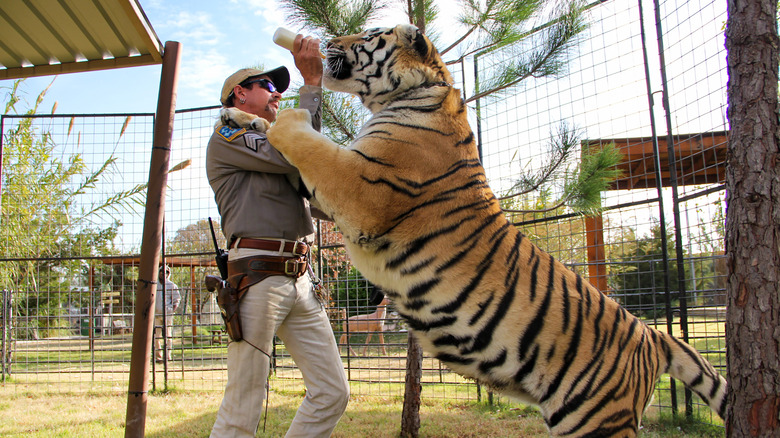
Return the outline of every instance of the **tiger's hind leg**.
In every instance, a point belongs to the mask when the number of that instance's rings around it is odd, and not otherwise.
[[[601,424],[595,427],[588,427],[587,423],[584,427],[574,430],[562,431],[561,428],[556,428],[550,429],[550,436],[558,438],[574,438],[589,437],[612,438],[635,438],[639,436],[638,429],[635,424],[628,424],[620,419],[616,418],[617,422],[612,422],[608,419]],[[620,414],[615,417],[621,417],[624,414]]]
[[[609,377],[610,374],[592,377],[602,382],[598,385],[611,388],[607,395],[599,395],[599,389],[595,387],[588,388],[578,387],[558,401],[549,401],[539,406],[552,437],[569,438],[589,437],[634,438],[638,436],[642,412],[642,408],[637,408],[633,396],[634,392],[613,379],[620,380],[617,376]]]
[[[227,108],[221,108],[219,115],[219,120],[216,126],[225,125],[235,128],[243,128],[265,133],[271,125],[268,121],[253,114],[245,112],[235,107],[231,107]]]

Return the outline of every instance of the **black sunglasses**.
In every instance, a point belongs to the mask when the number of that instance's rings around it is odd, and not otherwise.
[[[267,79],[254,79],[241,84],[242,87],[247,87],[248,85],[256,83],[267,90],[272,93],[277,92],[277,88],[271,80]]]

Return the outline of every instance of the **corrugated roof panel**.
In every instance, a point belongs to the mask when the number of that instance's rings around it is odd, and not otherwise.
[[[44,52],[37,44],[35,38],[30,35],[30,31],[33,30],[37,20],[29,19],[32,15],[27,7],[21,2],[0,2],[0,26],[3,30],[1,39],[3,44],[9,53],[9,57],[1,60],[2,64],[8,67],[21,67],[26,60],[32,63],[37,63],[48,62]],[[27,23],[31,23],[31,27],[27,27]]]
[[[29,24],[30,27],[36,29],[36,41],[47,53],[50,57],[55,59],[62,63],[75,61],[75,55],[76,51],[72,43],[67,40],[61,30],[61,23],[67,20],[63,19],[64,13],[60,6],[56,3],[52,2],[42,5],[37,3],[29,2],[27,6],[37,22],[34,24]]]
[[[120,3],[126,15],[127,19],[120,21],[123,29],[123,34],[128,35],[134,47],[138,50],[140,54],[148,54],[161,62],[161,55],[163,51],[163,47],[140,5],[134,0],[123,2]],[[134,33],[131,29],[135,29]]]
[[[0,79],[23,77],[160,63],[162,59],[162,45],[137,0],[50,0],[44,1],[0,0],[0,63],[4,68],[0,68]],[[60,62],[51,65],[54,60]],[[104,59],[108,55],[111,59]]]
[[[102,55],[103,51],[99,42],[95,36],[105,31],[105,25],[96,12],[94,3],[90,1],[77,1],[67,2],[60,0],[64,7],[66,13],[77,29],[70,30],[77,40],[77,45],[81,54],[88,60],[102,59]]]
[[[102,21],[106,26],[107,30],[96,35],[108,52],[116,56],[127,56],[130,52],[131,45],[127,38],[125,38],[121,24],[125,20],[126,16],[120,16],[110,13],[115,9],[108,9],[103,7],[100,2],[95,2],[96,6],[101,15]],[[133,30],[129,25],[124,31]]]

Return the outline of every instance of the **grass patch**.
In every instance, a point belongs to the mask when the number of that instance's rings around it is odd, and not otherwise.
[[[86,338],[49,339],[34,341],[17,341],[14,348],[13,378],[0,386],[0,436],[62,437],[123,435],[127,400],[126,391],[131,335],[98,336],[92,343]],[[192,345],[189,331],[186,336],[174,338],[174,360],[169,365],[167,388],[163,383],[162,366],[156,365],[155,391],[149,394],[145,433],[151,437],[200,437],[208,435],[220,405],[225,376],[226,345],[212,344],[210,334]],[[535,408],[525,407],[495,393],[494,405],[474,401],[479,397],[487,401],[487,393],[430,358],[423,361],[423,397],[421,437],[501,437],[505,436],[548,437],[543,421]],[[344,362],[350,376],[353,397],[346,413],[334,433],[334,437],[397,437],[400,431],[406,348],[405,336],[386,334],[387,354],[382,353],[373,341],[366,356],[348,354],[346,346],[341,347]],[[277,350],[277,369],[271,385],[272,391],[265,436],[283,436],[294,416],[303,396],[303,386],[300,374],[280,344]],[[724,436],[723,427],[703,424],[721,421],[694,395],[694,414],[702,417],[687,421],[684,416],[658,415],[658,406],[651,407],[644,420],[643,437]],[[695,347],[710,351],[705,354],[712,362],[726,363],[722,340],[716,337],[723,324],[693,319],[690,325]],[[669,406],[669,378],[660,379],[655,398],[660,405]],[[351,344],[360,354],[365,335],[352,337]],[[683,386],[677,384],[678,409],[683,410]],[[78,388],[92,391],[85,394]]]
[[[642,437],[689,437],[693,436],[698,437],[710,437],[715,438],[725,436],[725,428],[714,425],[707,424],[708,418],[699,418],[695,415],[690,418],[683,415],[678,415],[674,416],[668,413],[661,413],[663,414],[648,418],[643,421]]]
[[[0,386],[0,436],[51,437],[123,437],[126,417],[127,395],[123,391],[75,393],[48,392],[45,386],[8,383]],[[519,436],[532,438],[548,436],[543,420],[535,408],[499,402],[493,405],[466,401],[462,402],[424,399],[421,414],[420,437],[425,438],[466,437],[496,437]],[[196,437],[207,436],[215,420],[222,395],[221,391],[189,391],[174,389],[149,393],[144,435],[155,438]],[[367,437],[392,438],[399,436],[402,397],[357,396],[352,398],[346,412],[333,434],[335,438]],[[690,421],[681,416],[675,417],[662,415],[645,418],[642,437],[721,437],[724,433],[722,428],[705,425],[695,419]],[[265,432],[259,431],[258,436],[276,437],[284,435],[303,397],[301,390],[272,390]]]

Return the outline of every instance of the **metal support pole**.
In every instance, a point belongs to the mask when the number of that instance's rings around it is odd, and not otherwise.
[[[0,115],[0,193],[2,193],[2,178],[3,166],[2,168],[4,150],[3,149],[3,137],[2,133],[5,133],[4,126],[5,116]]]
[[[663,196],[663,184],[658,139],[654,109],[654,101],[650,78],[650,74],[645,31],[644,17],[642,0],[638,0],[642,44],[649,112],[654,159],[654,167],[659,208],[659,218],[661,234],[662,256],[662,265],[665,273],[664,278],[666,324],[668,333],[673,333],[673,315],[671,305],[671,289],[669,280],[670,264],[667,248],[668,233],[665,216],[665,208]],[[676,381],[670,377],[670,400],[672,407],[672,412],[676,414],[678,407],[676,388]],[[673,159],[669,162],[673,166]]]
[[[197,344],[197,317],[200,313],[200,309],[197,305],[197,302],[195,294],[195,270],[194,266],[190,266],[190,291],[191,307],[190,311],[191,315],[191,321],[192,341],[193,345]],[[184,327],[182,327],[182,341],[184,337]],[[186,312],[186,308],[185,307],[182,312],[183,317]],[[182,299],[182,301],[186,307],[186,300]],[[184,357],[182,350],[182,358]]]
[[[125,437],[144,437],[146,410],[148,398],[147,392],[150,370],[151,348],[154,319],[154,307],[161,247],[166,185],[172,140],[180,50],[180,42],[169,41],[165,43],[157,109],[154,126],[154,133],[145,215],[136,297],[126,420]]]
[[[480,100],[476,98],[475,105],[476,114],[477,136],[477,144],[478,152],[480,163],[483,163],[482,138],[481,115],[481,111]],[[474,58],[474,76],[475,80],[474,89],[475,94],[481,92],[480,88],[479,67],[478,68],[479,62],[479,53]]]
[[[666,118],[667,138],[667,146],[669,161],[669,174],[673,201],[673,217],[675,229],[677,266],[678,270],[678,286],[681,336],[684,341],[688,341],[686,278],[682,242],[681,217],[680,213],[677,174],[677,161],[675,151],[669,96],[668,83],[666,75],[662,23],[659,0],[654,0],[654,5],[659,51],[660,68],[662,85],[662,100]],[[692,391],[686,387],[684,392],[685,398],[686,416],[691,417],[693,413],[692,398]]]

